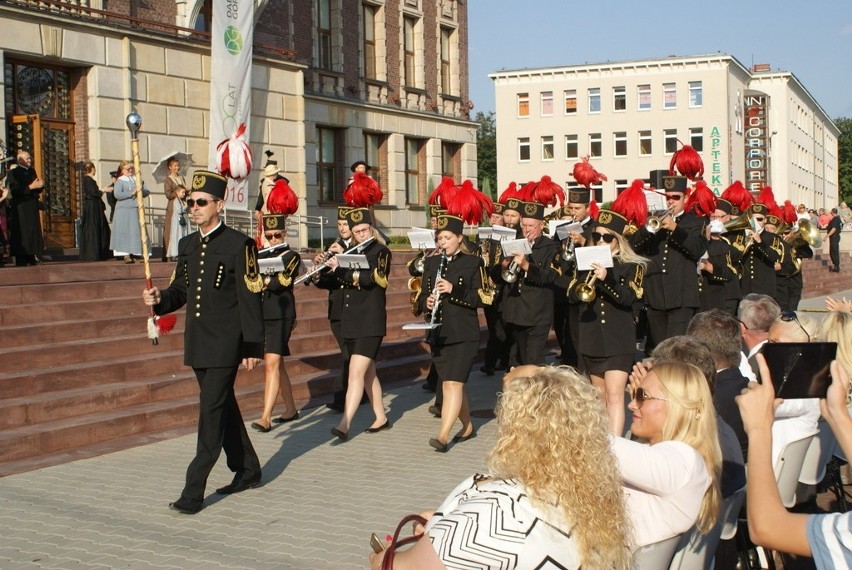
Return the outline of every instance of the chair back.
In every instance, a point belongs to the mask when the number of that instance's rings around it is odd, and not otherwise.
[[[682,535],[677,535],[672,537],[640,548],[633,554],[632,561],[632,570],[657,570],[668,568],[671,562],[678,544]]]
[[[696,570],[700,569],[709,570],[713,565],[714,556],[720,539],[727,532],[726,540],[733,538],[736,532],[738,514],[745,496],[745,486],[729,497],[723,500],[716,523],[709,533],[703,535],[694,525],[688,532],[681,536],[669,567],[670,570]]]
[[[799,478],[799,482],[806,485],[818,485],[825,478],[826,467],[832,456],[837,446],[837,441],[831,429],[823,418],[818,421],[819,431],[812,441],[807,451]]]
[[[796,492],[800,475],[808,449],[814,436],[810,435],[804,438],[792,441],[785,445],[776,463],[774,470],[776,480],[783,505],[787,508],[793,507],[796,502]]]
[[[722,523],[722,529],[720,537],[721,540],[730,540],[734,538],[736,534],[738,525],[738,517],[745,499],[746,487],[743,487],[728,498],[724,499],[720,513],[720,520]]]

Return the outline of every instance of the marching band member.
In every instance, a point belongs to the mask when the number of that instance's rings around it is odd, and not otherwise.
[[[487,278],[494,291],[494,299],[492,303],[483,307],[488,331],[488,339],[484,356],[484,364],[479,370],[488,376],[493,375],[502,362],[502,368],[508,368],[509,357],[508,352],[507,337],[502,315],[502,297],[500,287],[491,280],[490,274],[494,267],[499,265],[502,257],[500,240],[493,237],[488,240],[482,241],[479,245],[486,271],[489,275]],[[494,210],[490,217],[491,227],[498,226],[504,226],[503,211],[503,205],[499,202],[493,202]]]
[[[741,295],[739,281],[739,275],[732,252],[736,251],[725,236],[725,223],[729,221],[733,207],[727,200],[719,199],[714,212],[710,217],[710,222],[706,229],[708,240],[707,257],[702,259],[699,263],[699,269],[701,273],[701,312],[716,308],[735,316]]]
[[[471,368],[478,354],[480,342],[480,328],[476,308],[493,302],[494,292],[488,289],[483,259],[469,250],[463,239],[464,222],[477,226],[491,207],[490,201],[466,182],[448,203],[448,213],[438,216],[436,241],[442,254],[427,258],[423,284],[417,301],[418,313],[426,314],[432,323],[441,325],[429,332],[427,339],[431,345],[434,365],[440,378],[443,395],[440,430],[436,438],[430,439],[429,444],[438,452],[447,452],[451,431],[457,419],[461,420],[462,428],[452,440],[458,444],[476,436],[471,420],[467,396],[464,390]]]
[[[270,245],[270,251],[259,258],[282,257],[283,270],[264,274],[262,295],[265,332],[265,352],[264,356],[265,378],[264,406],[261,417],[250,425],[253,429],[266,433],[272,429],[272,425],[290,422],[298,419],[299,414],[294,403],[291,382],[281,357],[290,356],[289,339],[296,322],[295,299],[293,293],[293,281],[299,272],[301,261],[300,255],[286,245],[286,218],[298,210],[298,197],[282,178],[276,182],[268,196],[266,206],[270,213],[262,216],[263,236]],[[284,413],[275,420],[271,417],[279,392],[284,403]]]
[[[366,431],[372,434],[392,427],[384,411],[381,386],[376,373],[375,359],[386,331],[386,291],[391,262],[391,254],[374,228],[371,213],[365,205],[378,202],[381,198],[381,190],[375,191],[367,181],[360,182],[356,171],[351,195],[345,197],[348,204],[355,206],[344,214],[356,244],[363,244],[363,249],[357,252],[365,255],[369,265],[367,269],[348,269],[340,266],[338,257],[333,257],[326,262],[337,285],[343,288],[343,305],[341,309],[341,333],[349,360],[349,380],[343,415],[339,424],[330,431],[343,442],[348,439],[350,425],[361,399],[362,393],[366,390],[375,414],[375,420]]]
[[[813,257],[814,253],[807,240],[803,237],[798,224],[798,217],[791,217],[788,203],[791,208],[793,204],[786,200],[784,209],[783,209],[785,228],[782,234],[782,244],[784,248],[784,261],[777,272],[776,288],[777,300],[782,311],[796,311],[800,302],[803,287],[802,266],[802,259],[808,259]]]
[[[643,280],[647,260],[634,252],[624,235],[635,229],[631,224],[645,225],[642,216],[630,220],[625,214],[630,210],[621,208],[626,191],[613,204],[613,209],[624,211],[600,210],[596,226],[591,235],[590,245],[609,246],[613,259],[613,267],[607,268],[597,263],[592,264],[592,270],[575,273],[567,292],[568,299],[578,310],[578,349],[581,371],[589,375],[593,383],[600,391],[608,412],[610,432],[619,436],[623,434],[625,416],[624,393],[629,374],[634,364],[636,337],[633,315],[633,303],[643,296]],[[639,180],[638,201],[645,205],[643,185]]]
[[[755,230],[749,232],[749,237],[743,255],[741,285],[743,296],[752,293],[764,294],[774,297],[776,293],[776,284],[775,263],[780,262],[783,251],[780,238],[773,232],[765,228],[766,221],[769,214],[773,214],[778,208],[770,187],[764,187],[758,197],[758,201],[751,206],[749,212],[754,224]]]
[[[503,225],[508,228],[516,229],[518,240],[522,237],[520,229],[521,211],[522,201],[524,197],[515,182],[511,182],[509,186],[501,194],[498,200],[503,206]]]

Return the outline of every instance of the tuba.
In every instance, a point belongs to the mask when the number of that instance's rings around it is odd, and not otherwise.
[[[806,245],[818,249],[822,247],[822,237],[819,231],[811,224],[809,220],[803,219],[798,221],[798,229],[793,235],[789,242],[792,249]]]

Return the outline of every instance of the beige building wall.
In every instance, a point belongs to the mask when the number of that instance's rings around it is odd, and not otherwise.
[[[647,178],[649,171],[668,168],[673,153],[666,149],[666,133],[673,134],[684,144],[700,143],[705,169],[704,180],[718,194],[735,180],[744,178],[746,162],[745,145],[746,122],[742,101],[749,89],[761,89],[751,72],[730,55],[722,54],[709,55],[526,70],[496,72],[489,76],[495,81],[498,142],[498,185],[501,190],[512,181],[523,182],[547,175],[569,186],[576,184],[570,174],[575,163],[592,152],[591,135],[600,134],[601,156],[590,158],[594,168],[609,178],[602,186],[604,202],[614,199],[620,186],[637,178]],[[811,119],[803,133],[796,133],[785,117],[770,117],[770,122],[787,140],[796,137],[796,144],[819,154],[819,177],[790,161],[788,145],[778,149],[779,135],[772,136],[770,180],[786,181],[795,177],[807,191],[836,196],[836,129],[824,113],[813,113],[820,108],[799,83],[772,81],[773,113],[778,112],[777,100],[801,107]],[[565,91],[576,92],[576,113],[566,113]],[[529,139],[529,160],[519,159],[519,139]],[[528,116],[519,114],[519,94],[529,94]],[[577,157],[568,156],[566,137],[577,138]],[[599,90],[600,111],[589,111],[593,90]],[[552,159],[547,157],[542,144],[547,136],[554,140]],[[553,93],[553,111],[549,113],[541,94]],[[615,97],[617,89],[624,93],[624,108],[618,110]],[[650,132],[651,152],[641,150],[642,139]],[[786,183],[775,192],[780,202],[788,197]],[[813,132],[821,133],[820,144],[816,144]],[[617,150],[617,139],[627,148]]]

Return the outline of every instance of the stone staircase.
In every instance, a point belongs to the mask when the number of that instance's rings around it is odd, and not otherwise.
[[[826,244],[825,252],[817,251],[812,259],[803,260],[803,277],[804,287],[802,299],[821,296],[832,295],[837,292],[852,289],[852,253],[845,251],[840,251],[840,273],[831,273],[828,268],[832,267]]]
[[[108,261],[97,263],[52,263],[26,268],[0,269],[0,457],[0,476],[109,452],[193,432],[197,421],[197,383],[191,370],[183,365],[183,314],[179,312],[178,325],[155,346],[146,337],[147,309],[140,300],[144,283],[142,266]],[[334,378],[340,374],[341,356],[327,322],[327,291],[300,286],[296,290],[298,322],[290,342],[291,353],[286,364],[299,408],[327,402]],[[401,325],[415,320],[410,311],[405,264],[412,254],[396,253],[388,295],[388,333],[376,363],[382,383],[413,382],[425,375],[431,361],[421,331],[402,331]],[[262,407],[264,377],[262,367],[253,371],[240,370],[237,380],[237,396],[246,419],[252,419]],[[155,285],[166,286],[174,264],[151,262]]]

